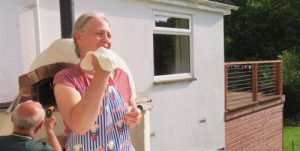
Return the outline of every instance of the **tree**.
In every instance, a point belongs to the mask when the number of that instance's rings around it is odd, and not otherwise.
[[[298,117],[298,113],[300,110],[300,60],[300,48],[295,48],[290,51],[284,51],[282,55],[278,56],[283,62],[283,74],[284,88],[284,92],[286,96],[286,100],[284,108],[284,114],[286,118],[292,118],[290,117],[296,118],[300,118]],[[296,119],[299,120],[300,120],[300,119]]]
[[[300,116],[298,116],[300,111],[300,0],[237,0],[233,2],[239,7],[239,10],[233,11],[231,15],[225,17],[225,61],[266,60],[275,60],[279,58],[283,60],[283,71],[284,93],[286,97],[284,108],[285,117],[298,117],[300,122]]]
[[[231,15],[225,16],[225,60],[227,61],[240,60],[271,60],[277,59],[278,55],[282,53],[283,50],[289,50],[300,45],[300,1],[298,0],[238,0],[233,2],[239,7],[239,10],[233,11]]]

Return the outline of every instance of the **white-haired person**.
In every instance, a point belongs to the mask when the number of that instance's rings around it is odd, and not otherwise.
[[[56,123],[56,119],[53,115],[49,118],[45,118],[45,111],[39,102],[35,102],[31,100],[29,100],[22,103],[18,104],[12,114],[11,120],[13,123],[13,130],[12,134],[5,136],[0,136],[0,150],[3,151],[58,151],[62,151],[61,146],[55,134],[54,130]],[[47,143],[34,140],[37,134],[44,124],[47,136]]]
[[[88,151],[93,150],[102,151],[135,151],[129,135],[129,127],[133,127],[139,124],[142,116],[141,112],[137,107],[131,92],[131,88],[128,75],[124,70],[117,68],[111,72],[104,70],[98,62],[97,58],[93,56],[92,60],[93,70],[85,70],[80,67],[80,63],[71,67],[62,70],[55,75],[54,81],[54,92],[59,111],[63,118],[66,128],[66,133],[67,139],[66,146],[66,150],[77,150]],[[75,23],[74,27],[73,36],[76,47],[76,52],[81,61],[89,51],[95,51],[101,47],[108,49],[112,46],[110,29],[109,24],[105,16],[101,13],[89,12],[81,15]]]

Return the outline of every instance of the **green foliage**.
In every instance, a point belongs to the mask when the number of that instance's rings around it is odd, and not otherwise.
[[[239,60],[237,61],[250,60],[275,60],[282,50],[287,50],[300,45],[300,0],[235,0],[234,3],[239,6],[239,10],[233,11],[231,15],[225,16],[225,60],[230,61]]]
[[[295,48],[288,51],[284,51],[279,57],[283,62],[283,75],[284,89],[284,93],[286,97],[284,108],[284,114],[285,118],[291,118],[296,122],[300,122],[300,118],[299,114],[300,110],[300,60],[300,48]]]
[[[284,51],[279,57],[283,62],[283,81],[285,86],[288,86],[298,91],[298,94],[300,94],[300,55],[300,48],[295,48],[289,51]]]
[[[275,60],[279,58],[283,60],[283,70],[284,92],[286,99],[284,109],[285,118],[292,118],[297,121],[300,121],[298,114],[300,111],[300,0],[232,0],[240,9],[236,11],[232,11],[232,15],[225,16],[224,24],[225,38],[225,61],[268,60]]]

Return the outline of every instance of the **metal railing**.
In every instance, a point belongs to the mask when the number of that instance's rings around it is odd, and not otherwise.
[[[282,96],[282,60],[274,60],[272,61],[259,61],[237,62],[229,62],[225,63],[225,109],[228,110],[242,106],[253,104],[256,102],[266,101],[274,99]]]

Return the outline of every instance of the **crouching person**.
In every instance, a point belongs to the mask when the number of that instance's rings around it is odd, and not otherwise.
[[[53,115],[49,118],[45,118],[45,111],[40,103],[30,100],[19,104],[18,105],[13,112],[11,119],[13,123],[13,131],[11,135],[5,136],[0,136],[0,150],[7,151],[63,151],[56,136],[54,130],[56,123],[56,119]],[[47,136],[47,142],[41,142],[34,140],[34,139],[44,124]]]

